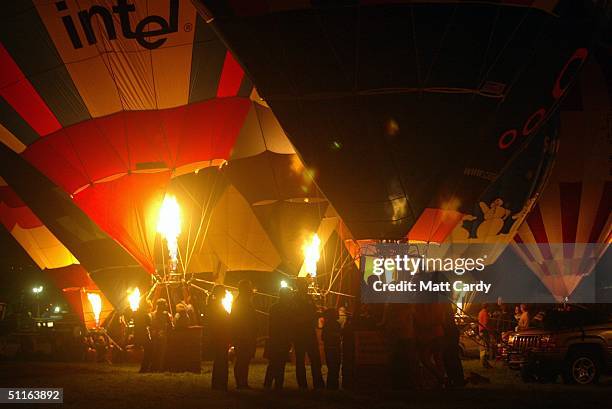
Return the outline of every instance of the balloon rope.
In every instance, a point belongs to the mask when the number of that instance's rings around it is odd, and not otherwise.
[[[213,182],[213,186],[211,190],[208,198],[206,202],[206,206],[203,206],[201,211],[199,223],[194,240],[192,248],[187,248],[187,264],[188,266],[195,250],[196,245],[200,236],[203,223],[206,216],[208,213],[208,219],[206,225],[202,242],[206,239],[212,218],[212,210],[210,213],[209,211],[218,180],[217,176]]]

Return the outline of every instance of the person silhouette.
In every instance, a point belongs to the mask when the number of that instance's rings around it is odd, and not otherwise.
[[[233,344],[235,348],[236,358],[234,368],[234,373],[237,389],[249,389],[248,377],[250,361],[254,357],[256,349],[257,331],[257,313],[253,305],[252,300],[254,288],[252,283],[248,280],[241,280],[238,286],[239,293],[233,304],[230,316],[231,320],[233,340]]]
[[[294,342],[296,363],[296,375],[298,386],[302,389],[308,389],[306,374],[305,359],[307,354],[311,364],[311,372],[314,389],[321,389],[325,386],[322,375],[321,368],[321,359],[316,331],[316,327],[318,320],[318,313],[317,308],[312,298],[308,293],[308,284],[306,280],[297,280],[297,291],[295,297],[295,312],[294,316],[295,334]]]
[[[228,350],[230,343],[230,332],[229,313],[225,310],[222,301],[226,293],[226,288],[222,285],[216,285],[209,296],[207,303],[207,316],[210,334],[210,340],[213,357],[212,382],[212,389],[221,390],[227,390],[228,386]]]

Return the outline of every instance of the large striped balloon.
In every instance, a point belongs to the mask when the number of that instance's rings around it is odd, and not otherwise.
[[[249,98],[253,86],[232,56],[198,15],[188,0],[124,1],[34,0],[4,3],[0,23],[0,140],[17,152],[73,197],[74,201],[104,230],[114,238],[150,272],[155,270],[153,253],[156,215],[168,181],[172,177],[227,160],[252,106]]]
[[[609,52],[604,52],[600,59],[601,65],[594,61],[588,63],[561,110],[560,143],[556,163],[545,189],[538,202],[521,227],[514,239],[513,248],[558,300],[571,299],[571,295],[583,278],[591,272],[610,243],[612,227],[612,176],[609,162],[612,149],[610,137],[612,112],[612,85],[609,77],[611,56]]]
[[[57,239],[31,210],[26,206],[12,189],[0,177],[0,221],[41,270],[53,270],[78,265],[77,259]],[[79,283],[87,286],[89,282],[78,279]],[[74,280],[69,280],[68,286],[75,286]],[[59,288],[64,288],[62,283]]]

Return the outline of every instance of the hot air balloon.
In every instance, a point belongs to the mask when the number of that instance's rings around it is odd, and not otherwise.
[[[150,281],[150,276],[134,258],[112,238],[98,227],[74,202],[68,195],[41,174],[21,157],[4,145],[0,143],[0,169],[4,177],[11,187],[43,223],[80,262],[85,268],[98,287],[102,290],[114,307],[121,311],[127,304],[126,290],[137,286],[147,286]]]
[[[228,273],[263,272],[267,275],[271,272],[287,279],[304,271],[303,244],[314,235],[320,240],[319,249],[322,253],[340,218],[330,212],[327,202],[312,181],[312,177],[301,162],[269,108],[253,103],[227,164],[220,168],[212,167],[171,179],[166,192],[167,196],[174,197],[181,206],[181,231],[178,241],[179,269],[187,274],[212,273],[206,276],[218,282],[224,282]],[[158,265],[164,265],[164,259],[158,259]],[[324,268],[326,274],[332,275],[328,269]]]
[[[297,275],[303,262],[302,245],[309,236],[315,234],[324,218],[328,204],[326,200],[313,183],[312,177],[295,153],[278,153],[267,150],[257,155],[247,158],[230,160],[224,171],[228,178],[245,199],[274,244],[282,260],[282,270],[291,275]]]
[[[518,230],[512,247],[558,301],[572,301],[572,294],[583,278],[590,274],[608,248],[612,237],[612,183],[609,160],[612,149],[610,138],[611,93],[608,82],[610,73],[610,52],[605,50],[599,50],[600,55],[587,63],[579,79],[561,108],[560,115],[560,138],[556,164],[549,178],[547,186],[532,211]]]
[[[444,3],[436,1],[404,2],[357,2],[348,4],[248,2],[244,3],[198,0],[198,9],[225,41],[257,85],[258,93],[273,110],[307,168],[312,169],[316,184],[338,212],[355,239],[385,239],[444,243],[459,222],[474,214],[473,205],[483,201],[489,209],[496,198],[483,199],[498,180],[535,139],[541,145],[545,136],[539,129],[551,118],[589,52],[594,14],[590,2],[520,2],[512,1]],[[517,211],[530,206],[527,201],[513,204]],[[533,158],[535,166],[543,156]]]
[[[1,140],[71,196],[74,202],[104,231],[114,239],[150,273],[155,272],[154,255],[157,216],[169,179],[208,166],[220,164],[227,159],[249,111],[252,86],[237,63],[187,1],[170,0],[129,4],[119,0],[115,6],[107,3],[64,1],[49,3],[44,1],[22,2],[9,5],[3,12],[0,50],[1,68],[0,96]],[[30,29],[20,30],[26,24]]]
[[[0,177],[0,221],[37,265],[49,278],[58,289],[62,290],[64,297],[69,304],[72,310],[82,321],[87,328],[94,328],[108,317],[113,310],[112,305],[100,291],[87,272],[73,255],[49,230],[31,210],[26,206],[12,189]],[[89,292],[99,294],[101,308],[98,320],[94,319],[89,301],[80,296]]]
[[[496,178],[472,206],[472,211],[463,215],[461,221],[455,225],[449,235],[443,220],[425,217],[429,212],[424,213],[410,231],[409,237],[430,237],[429,241],[425,240],[413,240],[412,244],[423,254],[430,257],[473,258],[485,257],[484,265],[494,264],[511,242],[516,233],[536,203],[545,185],[554,163],[559,134],[558,118],[553,118],[538,131],[539,135],[526,146],[523,151],[509,162],[505,171]]]

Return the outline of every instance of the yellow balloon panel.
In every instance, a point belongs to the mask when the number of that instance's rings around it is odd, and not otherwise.
[[[229,186],[215,207],[202,251],[196,251],[188,267],[188,271],[216,271],[216,265],[217,261],[223,264],[228,271],[250,270],[257,271],[272,271],[280,264],[281,260],[278,253],[246,201],[233,186]],[[204,266],[207,270],[201,270]]]
[[[122,16],[112,12],[115,1],[65,1],[66,9],[58,12],[55,2],[36,0],[35,6],[89,112],[95,117],[103,116],[122,110],[138,110],[167,108],[187,104],[188,98],[192,51],[196,13],[190,2],[185,1],[151,2],[144,0],[133,1],[134,10],[125,14],[129,16],[129,33],[124,32]],[[150,44],[158,41],[163,43],[153,49],[148,49],[141,44]],[[72,21],[73,31],[68,30],[66,21]],[[85,21],[81,20],[80,13],[85,13]],[[159,35],[150,35],[149,32],[159,32]],[[178,16],[172,19],[173,12]]]
[[[58,268],[74,264],[78,264],[78,260],[74,257],[66,247],[60,243],[54,235],[44,226],[37,227],[29,229],[22,229],[19,225],[15,225],[11,232],[14,237],[41,269],[50,268]]]

